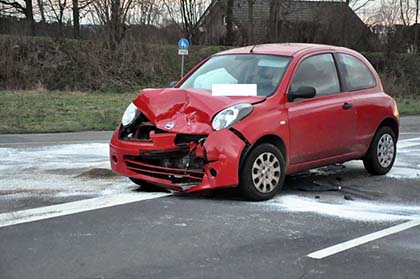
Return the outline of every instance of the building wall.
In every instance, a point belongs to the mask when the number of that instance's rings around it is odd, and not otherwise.
[[[258,43],[264,42],[266,35],[269,30],[268,21],[270,13],[270,0],[254,0],[255,2],[253,5],[253,36],[254,38],[251,43],[248,32],[249,32],[249,7],[248,0],[234,0],[233,13],[233,18],[234,22],[238,25],[243,42],[243,44],[247,44]]]
[[[224,23],[223,18],[225,15],[225,6],[217,4],[209,12],[208,16],[206,18],[205,22],[201,25],[200,32],[201,35],[199,39],[200,44],[206,44],[210,45],[223,44],[224,39],[226,35],[226,27]]]

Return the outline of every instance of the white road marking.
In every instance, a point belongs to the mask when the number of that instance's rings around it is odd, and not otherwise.
[[[401,148],[400,149],[416,146],[420,145],[420,142],[404,142],[400,143],[398,142],[397,144],[397,148]]]
[[[361,245],[370,242],[387,236],[393,234],[403,231],[416,226],[420,225],[420,219],[415,219],[386,229],[379,231],[357,238],[335,245],[309,254],[307,256],[314,259],[322,259],[327,257],[344,251]]]
[[[420,137],[415,137],[417,138],[410,138],[397,141],[399,142],[407,142],[416,141],[420,141]]]
[[[398,134],[403,135],[418,134],[420,134],[420,132],[401,132]]]
[[[14,225],[47,219],[62,216],[78,213],[125,204],[146,200],[154,199],[171,195],[170,193],[126,193],[124,194],[112,195],[83,200],[60,204],[37,208],[4,213],[0,214],[0,228]]]
[[[87,140],[85,141],[45,141],[29,142],[31,141],[26,142],[22,142],[8,143],[10,142],[4,143],[0,143],[0,146],[5,146],[24,145],[56,145],[75,144],[94,143],[109,143],[109,140],[103,140],[99,141],[95,140]]]
[[[412,138],[401,140],[400,139],[397,143],[397,147],[400,148],[405,148],[414,146],[419,145],[420,145],[420,137],[416,137],[418,138]]]

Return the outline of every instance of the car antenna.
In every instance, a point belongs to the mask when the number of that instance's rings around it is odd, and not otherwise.
[[[255,45],[251,48],[250,53],[253,53],[254,48],[258,45]]]

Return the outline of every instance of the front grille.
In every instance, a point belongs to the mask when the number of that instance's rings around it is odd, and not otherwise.
[[[181,134],[177,134],[175,140],[175,144],[179,146],[187,146],[192,142],[197,143],[207,138],[207,135],[197,135]]]
[[[181,186],[188,184],[192,184],[195,185],[201,183],[204,174],[203,169],[203,159],[196,157],[187,150],[181,150],[167,151],[154,151],[144,152],[139,156],[125,156],[124,160],[127,168],[137,173],[165,180],[173,184],[177,184]]]

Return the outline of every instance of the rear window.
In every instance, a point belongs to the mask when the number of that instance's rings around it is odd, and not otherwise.
[[[376,83],[375,79],[372,73],[366,65],[361,61],[357,58],[353,56],[345,54],[338,54],[339,59],[340,63],[344,66],[345,73],[344,74],[344,80],[347,86],[348,91],[360,90],[375,87]]]

